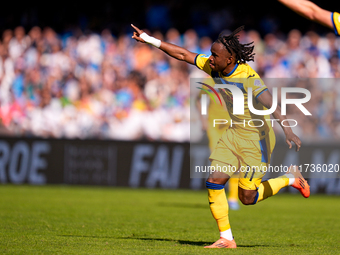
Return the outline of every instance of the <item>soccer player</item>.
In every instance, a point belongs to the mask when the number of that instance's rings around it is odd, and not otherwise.
[[[249,112],[248,104],[244,104],[244,115],[234,115],[232,93],[225,89],[219,89],[226,104],[231,120],[236,123],[249,122],[253,125],[233,125],[224,132],[216,147],[210,156],[211,166],[216,168],[228,169],[228,171],[212,171],[206,182],[210,207],[212,214],[216,221],[220,232],[220,239],[205,248],[236,248],[236,243],[232,234],[228,213],[228,204],[225,193],[224,186],[234,172],[240,169],[239,188],[239,198],[244,205],[252,205],[278,193],[280,189],[290,185],[298,190],[305,198],[310,196],[310,187],[296,166],[291,166],[284,175],[261,182],[266,172],[257,170],[268,166],[275,143],[275,135],[270,124],[257,127],[250,119],[260,119],[265,123],[269,123],[265,120],[270,116],[257,116]],[[142,30],[132,25],[135,30],[132,38],[140,42],[153,45],[172,57],[196,66],[220,82],[225,83],[229,82],[243,89],[245,102],[248,96],[246,92],[250,86],[254,90],[252,95],[255,109],[261,110],[271,108],[272,102],[272,96],[258,75],[246,62],[254,60],[253,43],[243,44],[239,42],[237,33],[244,27],[237,29],[229,35],[220,35],[211,47],[211,55],[195,54],[183,48],[157,39],[148,35]],[[291,149],[294,141],[297,152],[301,146],[301,140],[293,133],[291,128],[281,124],[285,117],[281,115],[281,110],[278,106],[272,115],[278,120],[286,136],[286,142]]]
[[[320,24],[330,28],[333,29],[336,35],[340,35],[340,14],[336,12],[331,12],[327,10],[323,9],[314,3],[310,1],[306,0],[277,0],[281,3],[300,15],[312,21],[314,21],[320,23]]]

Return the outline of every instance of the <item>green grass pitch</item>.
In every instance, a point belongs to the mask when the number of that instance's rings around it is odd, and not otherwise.
[[[223,254],[227,253],[234,254],[339,254],[340,249],[340,198],[335,196],[313,195],[307,199],[295,194],[280,194],[254,206],[241,206],[240,211],[230,211],[230,219],[233,232],[238,248],[234,250],[218,249],[203,249],[204,245],[210,244],[219,238],[217,226],[208,207],[206,191],[108,188],[102,187],[67,186],[24,186],[2,185],[0,189],[0,254]]]

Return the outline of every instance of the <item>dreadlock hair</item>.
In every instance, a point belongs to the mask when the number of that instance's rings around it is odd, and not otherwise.
[[[216,41],[218,43],[222,43],[231,55],[234,52],[236,56],[236,62],[242,64],[246,63],[248,61],[254,61],[254,57],[255,53],[253,53],[254,46],[253,44],[254,42],[249,43],[245,44],[241,44],[238,39],[239,37],[238,33],[244,29],[244,26],[241,26],[234,31],[229,35],[224,35],[223,32],[221,33]]]

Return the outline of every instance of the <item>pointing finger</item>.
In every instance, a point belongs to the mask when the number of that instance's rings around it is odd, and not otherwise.
[[[141,34],[141,30],[132,24],[130,25],[135,29],[137,33]]]

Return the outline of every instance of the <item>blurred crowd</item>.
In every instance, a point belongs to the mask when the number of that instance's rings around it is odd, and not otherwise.
[[[107,28],[100,33],[57,34],[51,27],[34,27],[27,31],[20,26],[12,30],[8,29],[3,32],[0,47],[0,123],[13,135],[63,138],[137,140],[141,139],[184,142],[190,140],[190,94],[189,77],[202,78],[205,74],[196,67],[171,58],[159,50],[148,45],[135,42],[129,33],[115,36]],[[248,63],[265,79],[295,78],[291,86],[304,87],[311,91],[312,98],[306,106],[313,116],[305,117],[295,106],[288,109],[289,117],[299,119],[299,125],[295,129],[303,139],[331,139],[340,138],[340,85],[336,78],[340,78],[340,41],[332,32],[323,37],[313,32],[302,34],[296,29],[285,35],[267,34],[262,38],[256,30],[240,32],[240,42],[255,41],[255,62]],[[210,46],[216,38],[199,37],[195,30],[191,29],[182,34],[172,27],[166,33],[154,32],[153,36],[180,46],[197,53],[210,54]],[[307,82],[305,78],[315,78]]]

